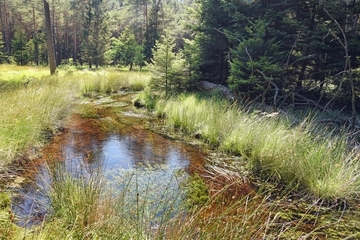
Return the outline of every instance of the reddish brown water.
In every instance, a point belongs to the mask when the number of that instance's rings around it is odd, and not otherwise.
[[[173,188],[170,192],[179,192],[178,176],[173,177],[180,172],[182,180],[194,169],[204,161],[204,153],[200,150],[180,142],[171,140],[145,129],[146,122],[155,120],[149,119],[145,121],[137,115],[127,111],[120,113],[123,124],[119,124],[117,130],[102,130],[101,119],[108,117],[109,111],[99,111],[103,116],[99,118],[82,118],[75,115],[69,121],[68,128],[61,134],[55,137],[49,145],[42,150],[40,158],[33,161],[26,166],[27,172],[26,177],[31,180],[18,191],[14,198],[13,210],[18,219],[18,224],[22,226],[30,226],[42,222],[48,213],[50,203],[47,194],[51,187],[48,163],[59,162],[63,164],[68,172],[75,175],[80,173],[85,177],[89,176],[95,171],[101,170],[103,174],[108,181],[132,171],[136,171],[138,176],[142,174],[146,177],[146,182],[157,186],[155,191],[162,191],[159,185],[164,184],[166,189]]]

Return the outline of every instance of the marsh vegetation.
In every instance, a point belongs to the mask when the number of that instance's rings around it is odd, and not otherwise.
[[[43,68],[30,68],[2,66],[1,77],[1,137],[0,143],[2,191],[0,205],[0,232],[4,239],[19,239],[25,237],[40,239],[98,238],[117,239],[173,239],[200,238],[204,239],[301,238],[340,239],[346,237],[358,237],[358,228],[359,154],[353,146],[355,139],[344,129],[326,125],[320,125],[318,119],[326,118],[314,111],[300,112],[267,112],[247,107],[238,103],[230,103],[215,95],[186,93],[165,98],[152,94],[146,89],[150,76],[145,72],[127,72],[109,69],[94,71],[78,70],[71,68],[59,69],[57,75],[49,77]],[[55,171],[49,170],[51,182],[47,197],[51,203],[51,212],[39,217],[38,225],[27,228],[15,226],[16,217],[11,210],[11,194],[15,189],[11,186],[24,184],[27,180],[18,181],[23,166],[30,163],[41,154],[41,150],[56,136],[63,134],[71,123],[68,118],[75,113],[82,118],[97,122],[103,130],[110,131],[121,126],[118,118],[103,118],[103,112],[119,112],[111,107],[102,108],[96,102],[103,97],[121,91],[143,90],[137,99],[145,105],[150,102],[148,114],[152,114],[152,119],[146,127],[175,139],[190,142],[195,146],[208,152],[207,163],[191,170],[192,177],[181,182],[181,192],[175,192],[165,185],[160,191],[163,199],[153,199],[153,193],[138,189],[131,180],[137,177],[133,173],[115,181],[124,188],[115,190],[100,168],[85,177],[74,176],[60,167]],[[183,204],[172,200],[174,195],[187,199]],[[162,215],[156,214],[161,209]],[[141,114],[147,113],[140,109]]]
[[[360,46],[360,10],[358,1],[292,1],[206,0],[132,1],[103,0],[41,1],[0,0],[0,65],[0,84],[0,239],[320,239],[359,239],[360,150],[359,146]],[[168,175],[169,167],[178,161],[173,156],[184,154],[188,164]],[[102,152],[107,147],[119,152],[101,160]],[[166,151],[179,142],[184,143],[179,151]],[[109,177],[108,167],[119,174]],[[24,208],[28,218],[18,213]],[[45,206],[45,211],[37,211],[39,206]],[[164,181],[164,176],[176,181]],[[199,154],[193,154],[193,149],[200,150]],[[115,147],[124,146],[125,152]]]

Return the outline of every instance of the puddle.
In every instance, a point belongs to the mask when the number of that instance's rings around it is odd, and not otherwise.
[[[66,171],[75,176],[80,174],[84,177],[90,176],[95,171],[101,170],[109,186],[121,190],[123,185],[116,180],[131,176],[131,184],[136,184],[138,191],[155,191],[150,194],[153,202],[166,198],[167,201],[181,201],[182,197],[179,190],[179,181],[187,177],[190,172],[204,161],[204,154],[199,150],[183,143],[171,140],[143,128],[139,127],[139,122],[134,119],[140,115],[131,112],[121,117],[126,118],[126,122],[132,122],[135,126],[127,124],[114,131],[102,131],[93,119],[83,119],[78,116],[74,116],[69,125],[69,129],[59,136],[55,137],[51,143],[42,152],[42,157],[34,162],[31,166],[27,166],[28,170],[27,178],[32,180],[25,184],[14,194],[12,209],[18,219],[17,225],[27,227],[41,223],[49,213],[50,202],[46,196],[51,186],[50,174],[46,162],[58,162],[65,166]],[[165,192],[170,192],[173,196],[164,196]]]

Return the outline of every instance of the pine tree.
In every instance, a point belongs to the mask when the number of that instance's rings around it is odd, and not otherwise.
[[[27,40],[24,29],[18,28],[15,31],[14,37],[11,43],[12,47],[13,54],[14,60],[16,63],[22,66],[22,65],[26,65],[28,62],[28,57],[26,45],[27,45]]]
[[[6,55],[4,51],[5,51],[5,43],[3,39],[3,35],[1,31],[0,33],[0,64],[6,62]]]
[[[151,6],[150,12],[148,17],[146,29],[145,33],[144,52],[146,60],[149,61],[152,57],[152,49],[156,43],[157,40],[159,40],[161,33],[161,27],[160,29],[161,23],[161,17],[163,9],[162,8],[162,1],[160,0],[151,0],[152,5]]]
[[[248,39],[243,39],[238,45],[238,46],[231,51],[230,73],[229,82],[231,89],[242,95],[253,98],[258,96],[263,93],[269,84],[270,79],[273,81],[279,80],[282,69],[280,63],[279,65],[281,54],[279,51],[279,44],[272,39],[268,39],[267,36],[268,23],[263,20],[257,20],[246,28],[249,35]]]
[[[93,64],[97,67],[105,62],[104,54],[107,49],[108,35],[107,22],[107,18],[105,6],[103,0],[89,0],[86,9],[87,9],[85,18],[84,29],[84,38],[82,44],[82,56],[87,62],[90,68],[92,68]]]
[[[223,30],[231,26],[231,18],[225,4],[222,0],[205,0],[201,2],[201,8],[199,14],[199,22],[202,23],[198,26],[194,26],[196,31],[198,32],[195,40],[197,41],[199,48],[199,69],[202,79],[215,83],[226,84],[229,73],[228,56],[229,49],[231,45]]]
[[[107,53],[110,59],[115,65],[119,63],[120,64],[125,66],[129,66],[129,70],[131,71],[134,64],[141,65],[144,60],[142,53],[142,46],[138,44],[135,40],[135,34],[131,33],[129,29],[125,29],[122,33],[119,38],[111,38],[111,49]]]
[[[169,92],[178,90],[184,88],[184,79],[185,61],[182,52],[175,53],[174,50],[176,44],[174,38],[165,33],[161,38],[161,42],[157,41],[153,50],[153,57],[151,60],[150,69],[152,76],[151,80],[149,84],[151,89],[156,91],[165,92],[165,96],[168,96]]]

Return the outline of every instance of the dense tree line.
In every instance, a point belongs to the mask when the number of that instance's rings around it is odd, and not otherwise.
[[[327,106],[331,105],[337,107],[350,106],[355,103],[352,98],[360,95],[360,85],[358,69],[359,65],[360,44],[359,25],[360,1],[353,0],[347,1],[339,0],[319,1],[263,0],[250,2],[238,1],[205,0],[201,1],[200,20],[201,24],[193,30],[198,34],[196,39],[199,49],[200,58],[199,71],[202,78],[217,83],[226,83],[242,97],[251,99],[258,98],[279,105],[284,102],[302,103]]]
[[[199,0],[193,1],[163,0],[50,0],[51,20],[57,63],[87,64],[91,67],[102,65],[127,65],[131,70],[134,65],[145,66],[144,62],[152,63],[161,62],[161,53],[153,54],[158,50],[164,51],[161,40],[166,40],[177,59],[182,56],[182,67],[176,66],[178,73],[173,72],[171,64],[165,64],[167,73],[192,80],[187,82],[182,79],[181,90],[200,79],[229,86],[241,99],[256,99],[273,104],[277,107],[284,103],[299,104],[311,104],[323,108],[333,107],[342,108],[346,106],[355,113],[355,104],[360,92],[359,68],[360,60],[360,35],[359,26],[360,0],[329,0],[325,1],[305,0],[294,1],[290,0]],[[47,64],[46,39],[41,1],[0,0],[0,61],[21,64]],[[171,86],[168,75],[166,75],[166,90]]]
[[[124,61],[124,57],[119,61],[117,54],[112,51],[115,46],[114,52],[120,50],[115,47],[116,39],[120,41],[125,40],[124,35],[133,39],[132,48],[137,51],[141,50],[141,54],[135,54],[138,58],[142,56],[142,63],[145,59],[149,61],[152,56],[151,50],[160,37],[168,22],[173,18],[176,5],[184,5],[176,1],[148,0],[127,0],[123,1],[115,0],[48,0],[50,7],[52,32],[52,36],[55,47],[57,65],[71,62],[75,64],[86,64],[90,67],[95,66],[121,63],[131,65],[134,61]],[[43,1],[39,0],[0,0],[0,26],[1,38],[0,42],[1,52],[0,61],[22,65],[29,64],[48,64],[46,40],[47,36],[44,21]],[[130,53],[121,55],[129,56]]]

